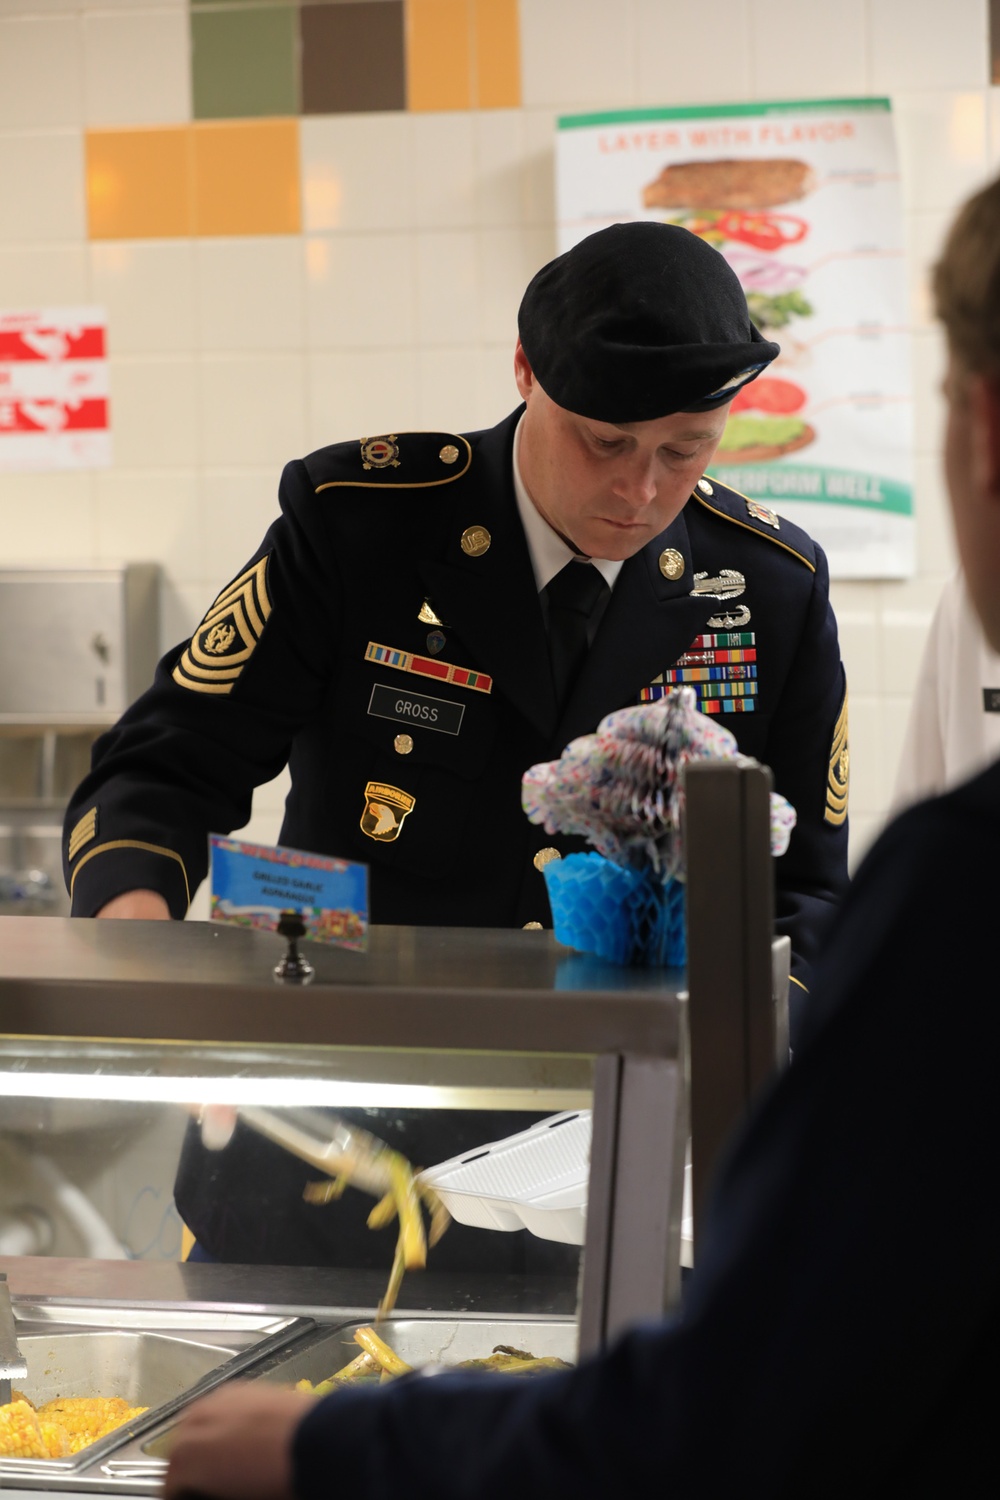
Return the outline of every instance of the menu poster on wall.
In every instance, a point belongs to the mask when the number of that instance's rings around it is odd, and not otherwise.
[[[106,354],[106,313],[97,307],[0,310],[0,472],[106,467],[111,464],[108,364]]]
[[[900,578],[913,573],[911,357],[898,166],[889,100],[864,98],[647,110],[561,117],[557,126],[557,184],[561,250],[615,221],[650,220],[683,226],[717,248],[740,278],[757,328],[783,349],[777,361],[736,395],[711,475],[801,525],[822,544],[837,578]]]

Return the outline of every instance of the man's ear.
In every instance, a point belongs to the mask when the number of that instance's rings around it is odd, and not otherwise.
[[[514,363],[515,383],[523,401],[527,402],[535,384],[533,372],[519,337],[515,345]]]

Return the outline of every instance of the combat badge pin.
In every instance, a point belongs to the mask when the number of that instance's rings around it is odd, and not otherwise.
[[[361,831],[378,842],[393,842],[398,836],[404,820],[415,804],[415,797],[394,786],[370,780],[365,787],[366,805],[360,821]]]
[[[658,561],[659,568],[663,576],[669,580],[675,581],[682,577],[685,569],[685,563],[683,555],[675,549],[669,548],[661,552]]]
[[[699,596],[724,601],[738,597],[745,591],[746,583],[745,577],[740,571],[723,569],[715,576],[709,576],[705,571],[694,574],[694,586],[690,592],[690,596]]]
[[[751,518],[771,526],[776,530],[780,530],[780,520],[775,511],[769,507],[757,501],[748,498],[746,502],[748,514]]]
[[[391,435],[361,439],[362,466],[364,470],[381,469],[389,466],[400,467],[399,451],[396,434]]]
[[[464,553],[471,557],[480,557],[488,551],[492,540],[491,535],[485,527],[479,526],[471,526],[464,531],[461,538],[461,546]]]

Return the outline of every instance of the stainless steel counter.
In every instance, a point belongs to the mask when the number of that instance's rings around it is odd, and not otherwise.
[[[240,1311],[262,1311],[329,1320],[356,1313],[372,1317],[385,1288],[385,1272],[377,1271],[142,1261],[69,1260],[52,1257],[10,1257],[4,1261],[12,1296],[23,1300],[93,1300],[107,1306],[160,1308],[174,1305]],[[577,1289],[573,1277],[449,1274],[429,1270],[406,1275],[398,1302],[399,1310],[526,1315],[575,1316]]]

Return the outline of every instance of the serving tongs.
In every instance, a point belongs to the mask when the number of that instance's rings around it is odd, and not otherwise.
[[[422,1207],[430,1213],[429,1243],[437,1243],[451,1218],[430,1185],[415,1179],[410,1162],[380,1139],[334,1115],[307,1108],[294,1108],[278,1112],[251,1106],[240,1106],[235,1113],[238,1120],[324,1173],[327,1183],[306,1184],[303,1197],[312,1204],[326,1203],[339,1196],[346,1184],[368,1191],[378,1200],[367,1219],[370,1229],[383,1228],[399,1215],[399,1233],[387,1290],[378,1307],[378,1320],[384,1317],[394,1305],[405,1270],[422,1268],[426,1262],[428,1237],[423,1226]]]
[[[288,1108],[280,1112],[255,1106],[239,1106],[236,1117],[253,1130],[316,1168],[330,1178],[343,1178],[381,1200],[393,1187],[390,1163],[394,1154],[380,1139],[334,1115],[310,1108]]]
[[[6,1273],[0,1273],[0,1406],[11,1403],[12,1379],[24,1379],[27,1375],[27,1365],[17,1343],[16,1330]]]

